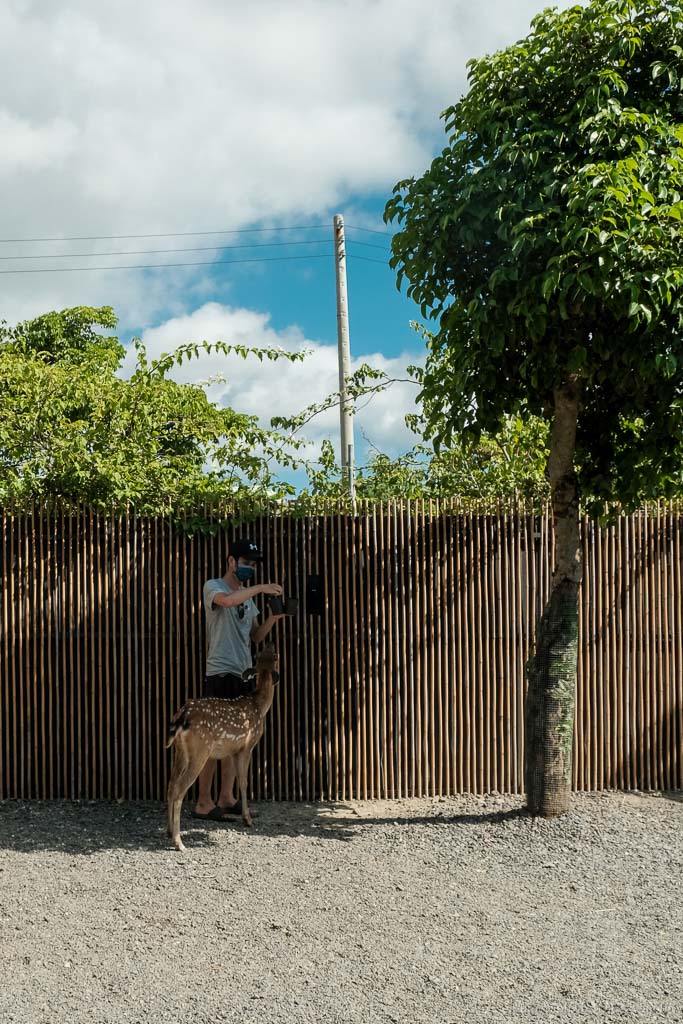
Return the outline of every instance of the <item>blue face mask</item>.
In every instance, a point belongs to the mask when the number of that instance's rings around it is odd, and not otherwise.
[[[247,583],[254,577],[254,568],[246,565],[238,565],[235,571],[235,574],[238,580],[243,583]]]

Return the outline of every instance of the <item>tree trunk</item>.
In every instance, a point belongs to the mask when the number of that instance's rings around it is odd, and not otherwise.
[[[580,546],[578,493],[574,468],[575,439],[580,397],[580,384],[575,378],[554,392],[555,410],[548,463],[555,538],[555,563],[549,599],[539,623],[535,651],[529,661],[525,721],[525,779],[528,811],[547,818],[567,813],[570,803],[578,639],[578,592],[582,574],[582,563]]]

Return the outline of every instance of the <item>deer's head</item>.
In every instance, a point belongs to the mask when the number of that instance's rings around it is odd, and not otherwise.
[[[273,676],[274,682],[278,682],[277,664],[278,666],[278,657],[273,644],[270,643],[265,645],[261,651],[257,655],[255,668],[257,672],[270,672]]]

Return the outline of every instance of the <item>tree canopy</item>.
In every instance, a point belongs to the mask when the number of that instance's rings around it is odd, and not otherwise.
[[[141,342],[135,340],[136,364],[128,379],[119,373],[126,350],[112,333],[118,323],[112,309],[80,307],[44,315],[13,327],[0,327],[0,502],[28,502],[56,497],[88,503],[110,512],[134,506],[140,514],[163,514],[203,500],[257,497],[264,500],[290,493],[292,489],[278,478],[276,470],[295,461],[297,442],[281,433],[261,427],[256,418],[213,405],[200,385],[179,384],[167,375],[174,365],[212,348],[250,358],[298,358],[273,349],[253,349],[225,344],[188,343],[169,355],[150,361]]]
[[[546,10],[533,21],[531,34],[517,45],[469,63],[469,93],[443,114],[449,143],[422,177],[399,182],[384,216],[398,225],[391,262],[426,316],[438,319],[438,329],[429,341],[422,396],[429,431],[439,442],[458,434],[495,433],[504,414],[553,417],[553,389],[574,375],[582,393],[575,463],[582,495],[634,507],[641,499],[680,493],[683,456],[683,260],[683,95],[683,17],[680,4],[651,0],[604,0],[561,12]]]

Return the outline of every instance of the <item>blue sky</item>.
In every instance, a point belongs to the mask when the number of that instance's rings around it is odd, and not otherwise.
[[[1,269],[40,269],[40,274],[0,274],[0,316],[10,322],[71,305],[112,305],[119,316],[122,340],[141,335],[153,355],[187,341],[221,340],[308,349],[307,363],[296,367],[250,366],[212,357],[183,370],[184,379],[203,380],[220,372],[226,381],[208,386],[213,400],[262,417],[296,411],[336,389],[336,324],[334,266],[331,258],[271,263],[53,273],[49,268],[191,262],[331,251],[332,215],[342,212],[347,224],[382,230],[381,215],[395,181],[423,171],[445,142],[438,114],[466,90],[466,60],[508,44],[528,33],[530,19],[546,5],[540,0],[297,0],[265,0],[249,5],[233,0],[79,0],[9,0],[0,6],[0,138],[1,239],[57,239],[49,242],[0,241]],[[420,313],[395,287],[394,273],[380,263],[350,258],[348,268],[351,348],[354,365],[369,359],[392,376],[404,376],[406,363],[421,359],[422,346],[408,323]],[[398,385],[358,415],[357,445],[362,462],[365,438],[394,455],[412,443],[402,419],[413,406],[414,385]],[[331,239],[319,246],[111,256],[93,254],[309,238],[323,233]],[[387,244],[389,237],[348,229],[349,251],[381,262],[389,253],[356,243]],[[324,436],[336,441],[337,416],[333,412],[315,422],[308,432],[314,449]],[[238,233],[255,228],[326,224],[323,232]],[[234,231],[221,237],[197,232]]]
[[[276,330],[282,330],[296,322],[308,337],[331,342],[335,340],[336,320],[335,274],[332,256],[317,258],[318,254],[330,253],[332,249],[332,219],[328,218],[324,228],[268,235],[279,244],[265,249],[262,236],[242,235],[230,238],[228,245],[246,245],[246,239],[258,238],[258,248],[240,250],[226,249],[217,257],[223,259],[289,256],[305,257],[298,261],[265,263],[257,268],[251,265],[216,267],[212,275],[228,297],[239,296],[239,302],[250,308],[271,312],[271,323]],[[386,197],[380,195],[363,204],[364,217],[352,217],[346,227],[350,325],[354,349],[361,353],[371,351],[378,346],[388,355],[396,355],[415,342],[408,321],[419,316],[419,310],[396,286],[396,275],[388,266],[391,229],[380,221]],[[309,242],[314,239],[324,239],[315,245],[283,245],[283,238]],[[378,225],[369,230],[367,224]],[[308,253],[316,258],[305,259]]]

